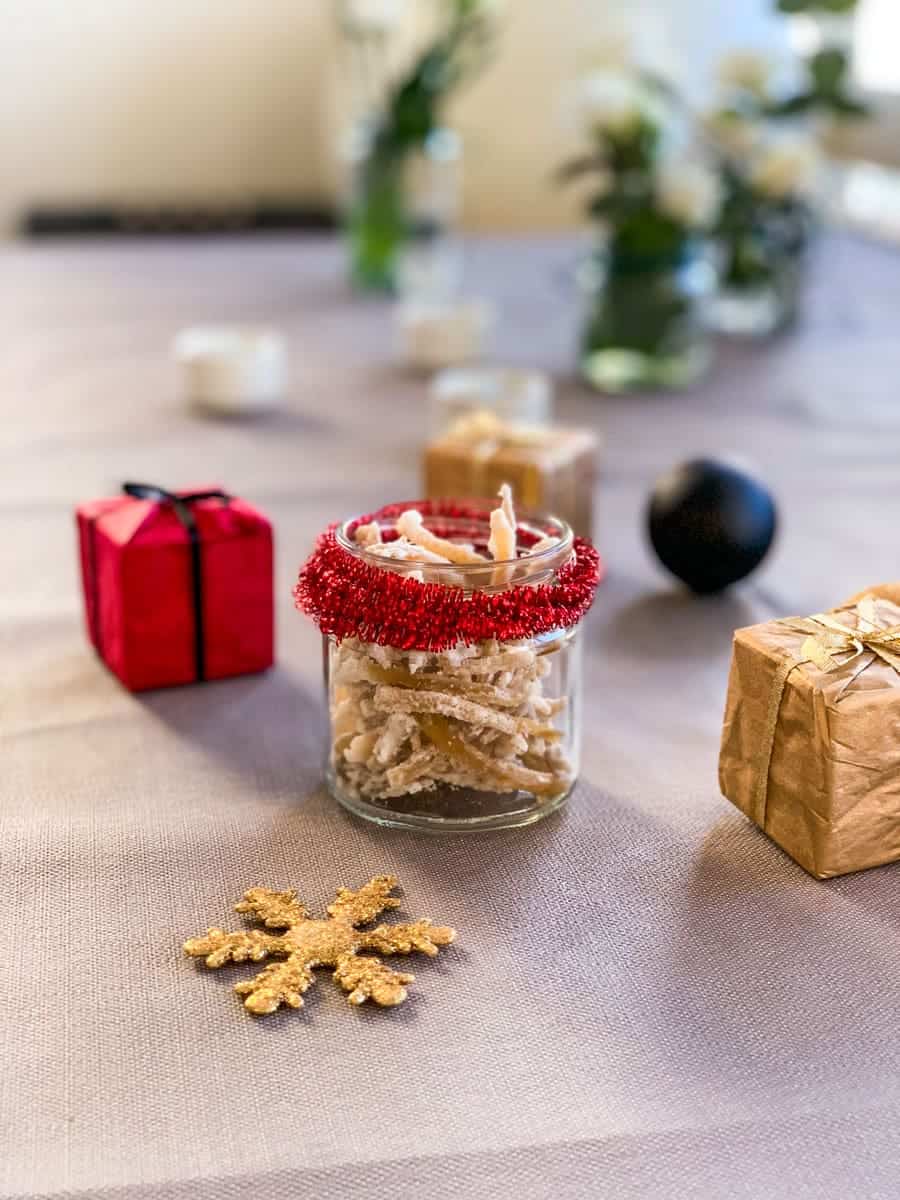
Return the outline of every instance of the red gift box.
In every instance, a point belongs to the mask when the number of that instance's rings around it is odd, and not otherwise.
[[[121,497],[88,502],[77,509],[86,622],[90,639],[109,669],[132,691],[202,681],[261,671],[272,665],[274,640],[272,527],[267,518],[244,501],[215,489],[174,494],[149,485],[126,484]]]

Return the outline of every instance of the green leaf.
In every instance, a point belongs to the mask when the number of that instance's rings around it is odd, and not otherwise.
[[[817,96],[810,92],[804,92],[775,103],[768,105],[765,111],[766,115],[774,118],[800,115],[808,112],[816,105]]]
[[[809,65],[810,73],[816,89],[820,94],[831,95],[836,94],[840,89],[848,70],[848,59],[846,54],[843,50],[835,48],[826,48],[816,53],[810,60]]]
[[[832,14],[850,13],[856,9],[859,0],[777,0],[777,10],[788,15],[814,13],[818,12]]]
[[[558,182],[565,183],[596,171],[603,171],[607,170],[605,159],[598,153],[574,158],[563,164],[555,171],[555,176]]]
[[[377,138],[374,153],[385,158],[400,157],[423,143],[440,122],[440,106],[451,91],[477,72],[485,61],[491,44],[490,27],[483,18],[479,0],[448,0],[448,20],[442,33],[418,58],[390,94]]]
[[[841,93],[831,98],[831,107],[836,115],[846,118],[860,119],[871,115],[871,107],[865,103],[851,96]]]
[[[602,194],[589,200],[587,206],[587,213],[593,219],[609,220],[615,217],[620,204],[613,195]]]

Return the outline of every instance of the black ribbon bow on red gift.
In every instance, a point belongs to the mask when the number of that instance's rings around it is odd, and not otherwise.
[[[178,519],[188,534],[191,559],[191,590],[194,625],[194,650],[196,681],[204,681],[206,676],[204,623],[203,618],[203,586],[200,536],[191,505],[199,501],[218,499],[226,505],[233,499],[229,494],[217,489],[187,493],[177,494],[155,485],[126,481],[122,486],[123,493],[133,498],[171,505]]]

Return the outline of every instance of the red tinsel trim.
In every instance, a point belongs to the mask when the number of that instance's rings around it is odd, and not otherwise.
[[[498,593],[475,592],[467,595],[461,588],[421,582],[372,565],[340,548],[335,535],[336,524],[320,535],[314,551],[301,570],[293,595],[298,609],[314,619],[322,633],[340,640],[349,637],[405,650],[443,651],[461,642],[469,644],[493,638],[503,642],[531,638],[579,623],[589,609],[603,572],[599,554],[587,540],[575,538],[572,558],[559,570],[555,582],[534,587],[514,587]],[[391,520],[410,507],[418,509],[424,516],[468,519],[481,524],[489,518],[488,512],[450,502],[421,502],[388,506],[355,522],[349,531],[372,520]],[[536,535],[520,528],[520,539],[533,544]],[[429,526],[439,533],[435,521]]]

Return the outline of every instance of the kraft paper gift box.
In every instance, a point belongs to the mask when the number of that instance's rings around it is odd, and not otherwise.
[[[83,503],[77,513],[86,624],[90,640],[109,669],[132,691],[216,679],[264,670],[273,663],[273,531],[267,518],[244,501],[216,489],[174,493],[146,484],[126,484],[122,496]]]
[[[824,879],[900,859],[900,606],[870,595],[853,604],[813,617],[773,621],[740,630],[735,634],[719,766],[722,793],[813,876]]]
[[[424,456],[424,485],[428,499],[494,496],[503,482],[511,484],[517,505],[524,510],[552,514],[567,521],[578,536],[591,537],[593,497],[599,443],[595,434],[585,429],[552,427],[548,428],[509,424],[484,411],[463,418],[445,433],[427,445]]]

